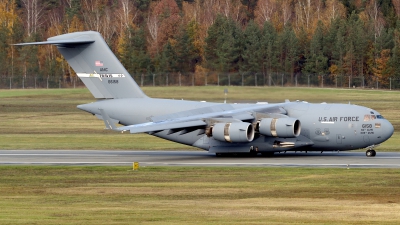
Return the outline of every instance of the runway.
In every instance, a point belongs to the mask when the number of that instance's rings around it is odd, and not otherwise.
[[[235,167],[239,166],[248,167],[316,167],[327,168],[331,167],[370,168],[400,168],[400,153],[394,152],[377,152],[377,157],[366,157],[364,152],[341,152],[307,153],[278,153],[271,157],[241,157],[237,156],[227,157],[217,157],[213,154],[204,151],[121,151],[99,150],[0,150],[0,165],[91,165],[114,166],[132,166],[133,162],[139,162],[140,166],[231,166]]]

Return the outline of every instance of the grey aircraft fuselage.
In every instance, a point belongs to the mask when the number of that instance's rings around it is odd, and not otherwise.
[[[15,45],[55,45],[98,102],[80,105],[78,108],[97,116],[104,121],[106,128],[111,130],[134,133],[145,133],[176,142],[200,148],[216,154],[235,153],[259,153],[267,155],[283,151],[339,151],[367,148],[366,156],[375,156],[374,147],[390,138],[394,131],[392,124],[384,118],[375,110],[360,106],[348,104],[313,104],[301,101],[277,103],[273,104],[228,104],[149,98],[141,89],[112,52],[100,34],[92,31],[65,34],[53,37],[44,42],[24,43]],[[117,123],[124,125],[116,127]]]
[[[268,151],[291,151],[289,150],[302,151],[353,150],[377,145],[390,138],[393,133],[394,129],[390,122],[383,118],[377,111],[361,106],[346,104],[313,104],[301,101],[270,104],[281,107],[287,112],[287,116],[295,118],[301,121],[301,134],[297,137],[288,138],[270,137],[256,134],[253,142],[243,143],[232,143],[219,141],[205,135],[205,127],[200,127],[182,132],[185,129],[176,129],[175,131],[167,130],[151,133],[153,135],[158,137],[207,150],[213,149],[212,152],[248,152],[249,149],[257,147],[259,152]],[[83,105],[79,105],[78,108],[91,113],[99,115],[99,108],[104,109],[112,118],[118,120],[122,125],[137,124],[151,122],[154,117],[207,107],[221,105],[218,103],[198,102],[194,101],[159,99],[146,98],[142,99],[116,99],[100,101]],[[233,109],[244,108],[257,104],[229,104]],[[294,143],[294,145],[286,146],[278,143]],[[222,151],[215,150],[219,148],[224,150]],[[256,122],[252,119],[251,123]]]

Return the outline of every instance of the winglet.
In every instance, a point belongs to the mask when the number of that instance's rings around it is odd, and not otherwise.
[[[99,110],[101,113],[102,119],[103,117],[104,123],[106,128],[104,129],[117,130],[117,128],[114,123],[113,123],[108,115],[103,109],[99,109]]]

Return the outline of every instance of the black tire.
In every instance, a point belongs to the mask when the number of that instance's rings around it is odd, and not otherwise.
[[[376,156],[376,151],[374,150],[367,150],[366,153],[367,158],[368,157],[372,157]]]

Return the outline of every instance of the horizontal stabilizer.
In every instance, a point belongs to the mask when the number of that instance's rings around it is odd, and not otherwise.
[[[15,44],[13,45],[19,46],[36,45],[55,45],[59,46],[68,45],[77,45],[94,43],[96,41],[92,40],[59,40],[57,41],[51,41],[39,42],[23,43]]]

